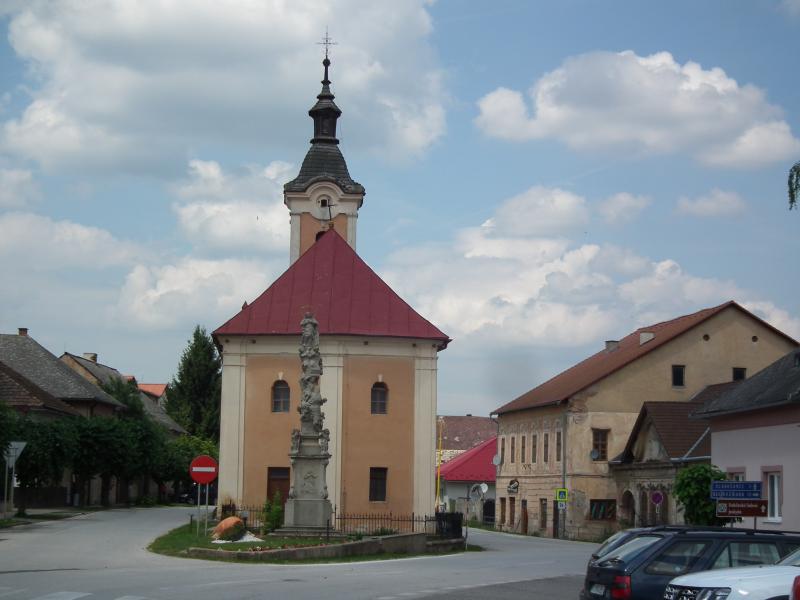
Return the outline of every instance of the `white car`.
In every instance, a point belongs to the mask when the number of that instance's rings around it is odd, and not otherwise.
[[[663,600],[800,600],[800,549],[773,565],[721,569],[694,573],[678,577],[672,580],[666,588],[663,596]]]

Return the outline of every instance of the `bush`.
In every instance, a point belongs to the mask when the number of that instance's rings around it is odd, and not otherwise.
[[[283,525],[284,517],[284,512],[282,499],[280,492],[276,491],[271,502],[268,498],[264,505],[262,515],[262,524],[261,533],[266,534],[279,528]]]
[[[399,532],[396,530],[384,527],[380,527],[371,533],[372,536],[378,536],[395,535]]]
[[[154,507],[157,503],[155,498],[149,495],[144,495],[137,498],[134,503],[136,506],[145,507]]]
[[[716,517],[715,502],[710,499],[711,481],[726,479],[726,474],[716,467],[708,464],[698,464],[684,468],[678,472],[675,480],[674,491],[675,495],[683,507],[685,520],[689,525],[725,525],[727,520]]]

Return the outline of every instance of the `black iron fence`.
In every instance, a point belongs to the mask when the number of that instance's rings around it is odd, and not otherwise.
[[[438,513],[432,516],[415,514],[401,515],[390,513],[345,513],[333,512],[328,525],[331,532],[346,535],[388,535],[402,533],[421,533],[446,539],[459,538],[463,536],[463,515],[459,513]],[[245,522],[247,529],[259,530],[266,525],[268,529],[275,523],[263,506],[255,506],[228,504],[221,507],[220,517],[237,516]]]

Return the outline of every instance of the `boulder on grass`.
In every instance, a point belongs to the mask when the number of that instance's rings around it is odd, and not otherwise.
[[[241,518],[235,516],[231,516],[224,519],[218,523],[212,532],[212,538],[220,540],[234,541],[239,539],[245,534],[245,525]]]

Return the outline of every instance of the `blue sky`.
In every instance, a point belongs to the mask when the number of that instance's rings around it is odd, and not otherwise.
[[[52,352],[98,352],[101,361],[149,383],[169,380],[195,323],[212,330],[261,292],[288,265],[288,215],[281,201],[282,184],[296,175],[313,129],[306,113],[319,89],[321,50],[316,43],[328,27],[333,38],[331,80],[341,110],[340,139],[352,176],[368,190],[359,219],[358,252],[410,303],[455,339],[440,357],[440,413],[487,413],[637,327],[734,299],[791,335],[800,337],[798,213],[787,211],[786,172],[800,157],[800,89],[794,76],[800,49],[800,4],[797,0],[693,2],[361,2],[88,2],[10,1],[0,8],[0,332],[24,326]]]

